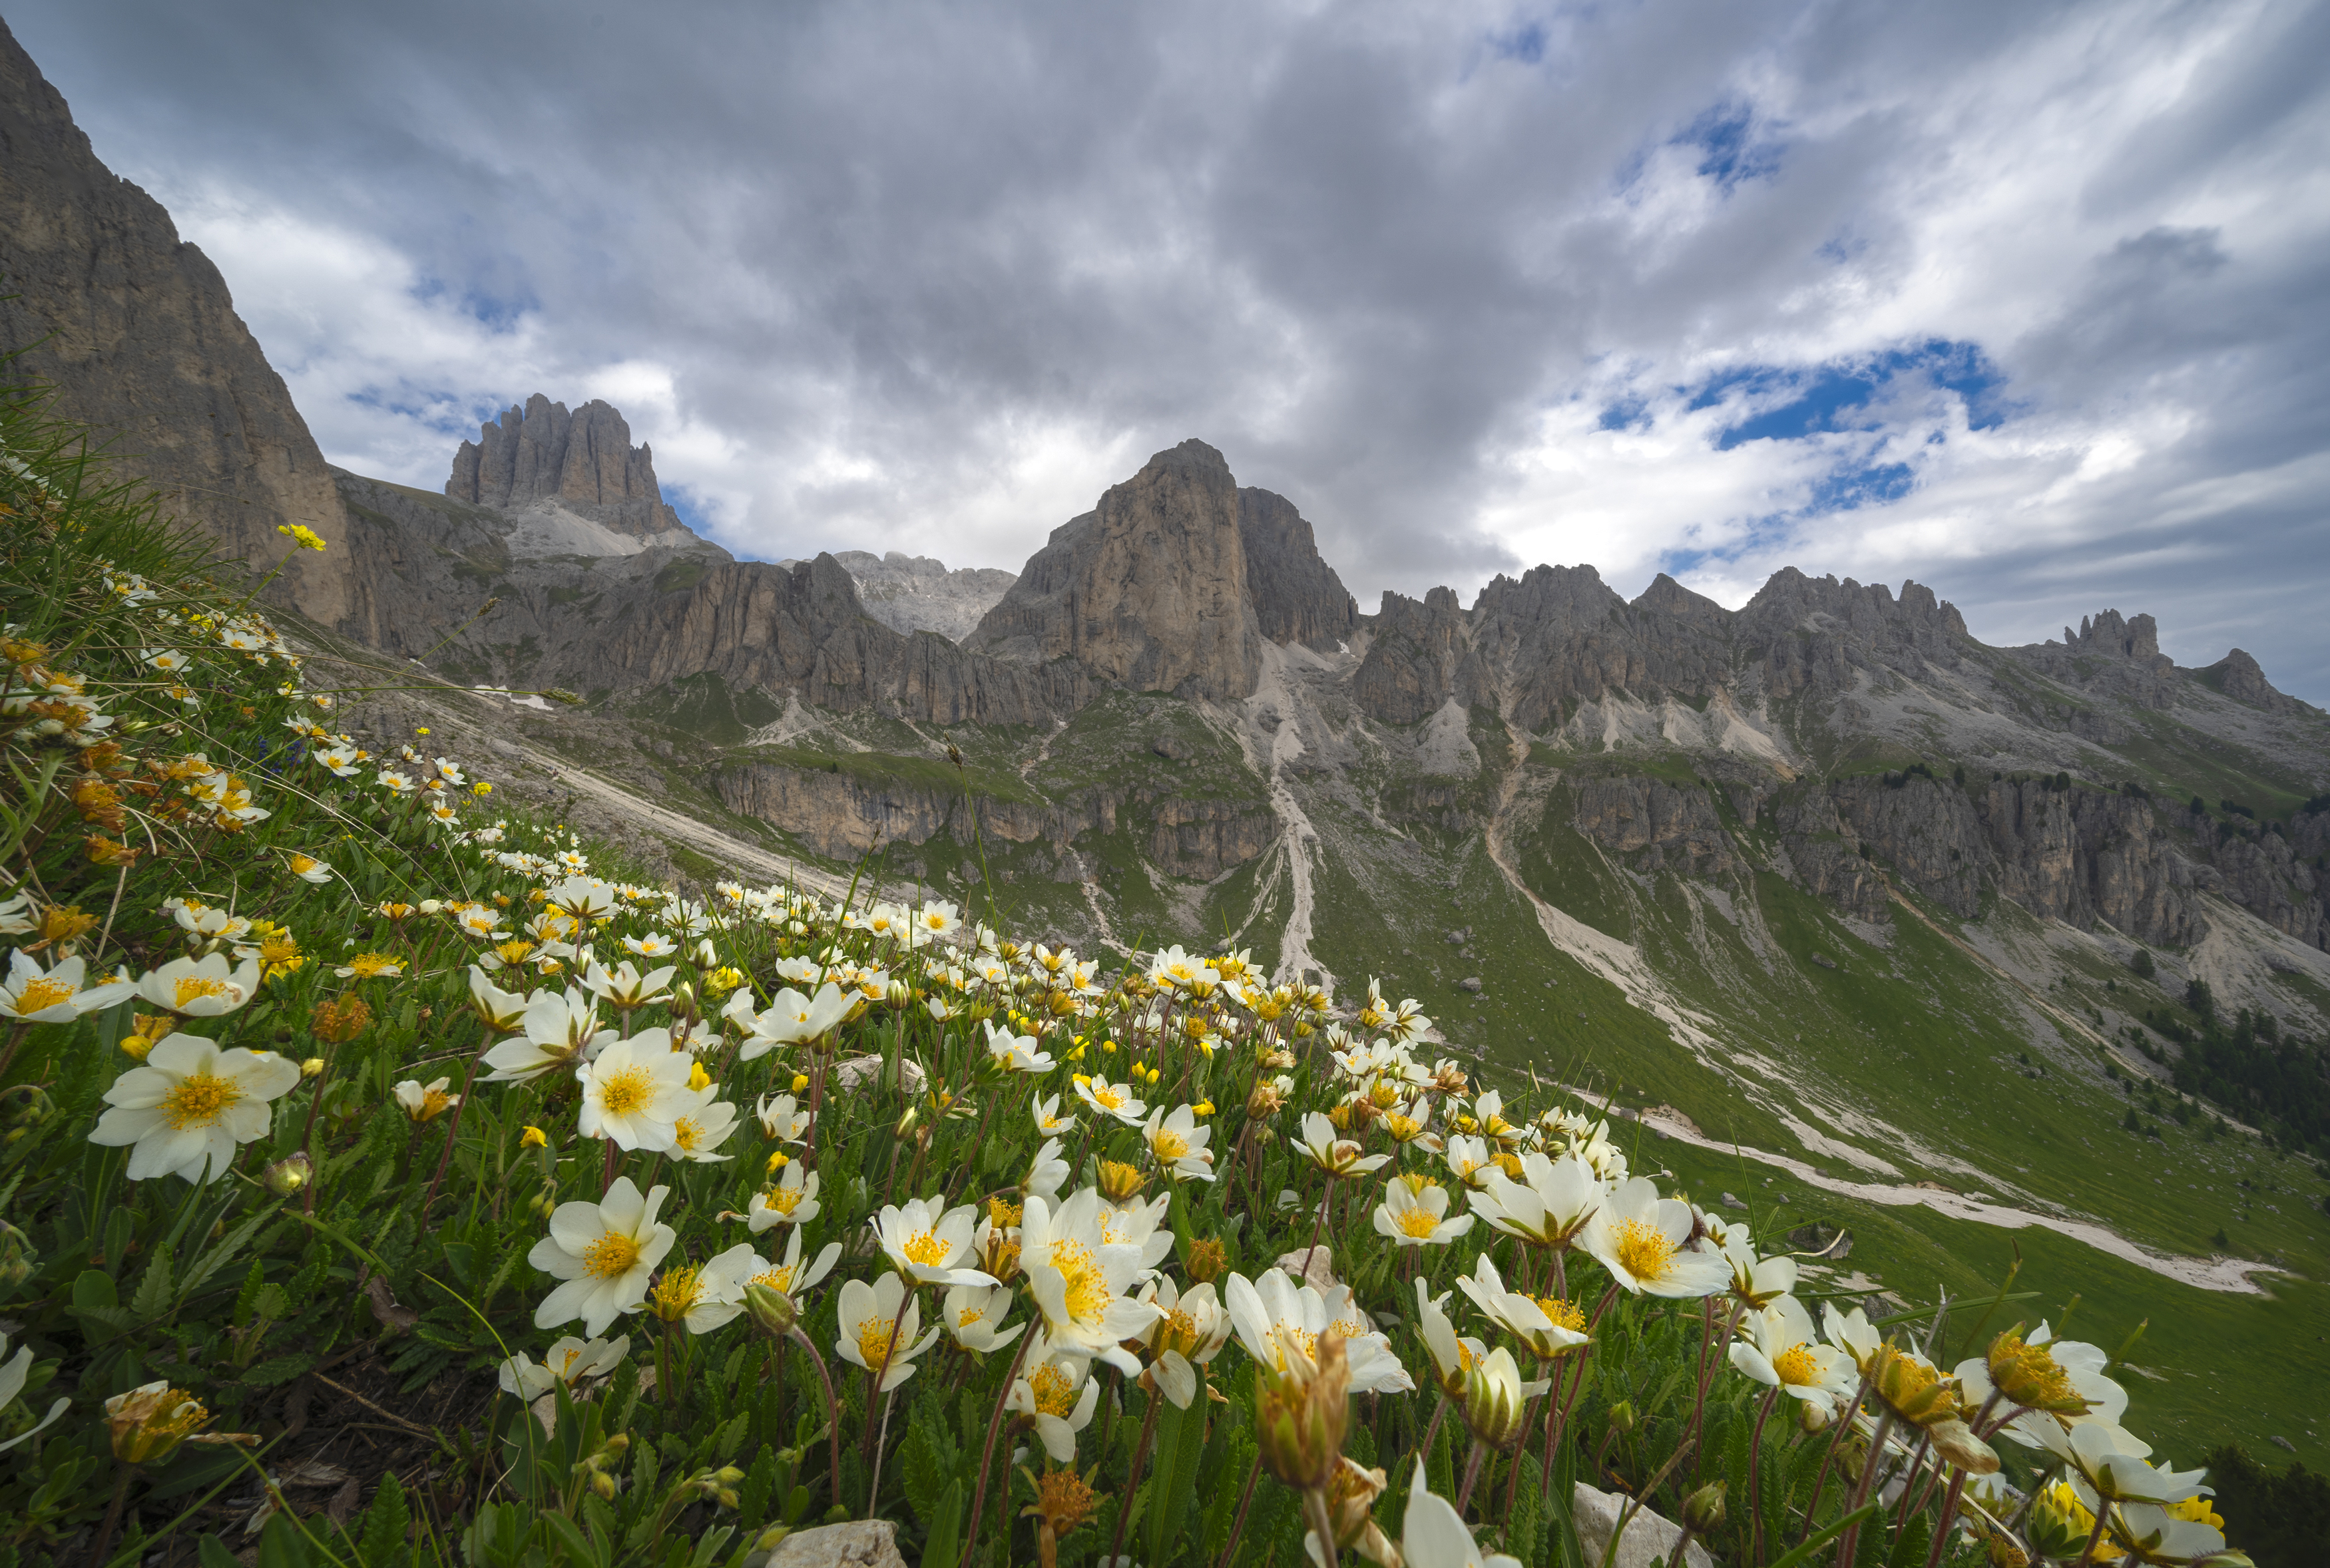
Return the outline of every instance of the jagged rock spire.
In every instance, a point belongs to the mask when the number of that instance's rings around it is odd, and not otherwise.
[[[629,525],[631,532],[646,534],[679,527],[677,516],[663,502],[649,446],[632,446],[628,424],[620,411],[602,400],[592,400],[573,411],[538,392],[481,427],[480,441],[462,441],[444,492],[454,498],[505,510],[519,509],[539,501],[556,501],[602,522]]]

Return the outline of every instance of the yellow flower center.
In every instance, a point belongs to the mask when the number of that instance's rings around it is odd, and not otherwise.
[[[649,1106],[654,1099],[655,1086],[652,1073],[644,1066],[633,1066],[617,1071],[598,1080],[599,1102],[602,1114],[611,1116],[630,1115]]]
[[[652,1294],[652,1308],[656,1315],[668,1321],[681,1318],[696,1304],[701,1294],[699,1270],[691,1267],[668,1270],[659,1278]]]
[[[612,1279],[626,1273],[636,1265],[640,1254],[639,1243],[633,1237],[619,1233],[608,1232],[589,1244],[582,1255],[585,1270],[592,1277],[597,1279]]]
[[[1407,1236],[1421,1239],[1430,1239],[1438,1230],[1438,1222],[1429,1210],[1418,1205],[1402,1210],[1396,1218],[1398,1228]]]
[[[1619,1224],[1615,1252],[1619,1264],[1638,1280],[1656,1280],[1667,1271],[1675,1252],[1674,1244],[1658,1226],[1643,1219],[1627,1219]]]
[[[892,1355],[895,1334],[895,1319],[869,1318],[862,1321],[857,1330],[857,1338],[861,1356],[868,1368],[881,1368]]]
[[[800,1203],[806,1188],[794,1186],[781,1186],[772,1190],[769,1195],[769,1206],[780,1214],[787,1215],[791,1214]]]
[[[683,1153],[694,1153],[702,1142],[704,1129],[695,1119],[683,1117],[675,1124],[675,1143]]]
[[[179,978],[175,983],[175,993],[176,1008],[183,1009],[194,1001],[223,995],[230,989],[225,980],[208,977],[189,976]]]
[[[397,961],[379,954],[366,953],[357,955],[350,960],[350,967],[355,978],[375,978],[383,974],[395,972],[399,968]]]
[[[999,1227],[1008,1227],[1018,1224],[1022,1218],[1022,1206],[1001,1197],[992,1197],[988,1200],[990,1224]]]
[[[32,1015],[71,1000],[77,989],[72,984],[46,978],[36,978],[25,983],[16,997],[15,1011],[20,1015]]]
[[[1776,1374],[1784,1384],[1795,1387],[1809,1386],[1817,1381],[1817,1363],[1808,1343],[1799,1342],[1773,1358],[1772,1364]]]
[[[789,1293],[794,1270],[791,1266],[778,1265],[753,1277],[751,1282],[764,1285],[781,1293]]]
[[[199,1072],[183,1079],[166,1094],[159,1108],[171,1130],[211,1126],[243,1097],[243,1090],[236,1080]]]
[[[1092,1098],[1099,1106],[1113,1110],[1119,1109],[1126,1100],[1123,1093],[1113,1086],[1103,1085],[1092,1090]]]
[[[1586,1326],[1586,1318],[1581,1307],[1559,1298],[1533,1298],[1539,1308],[1555,1326],[1574,1332],[1583,1332]]]
[[[912,1262],[925,1267],[939,1267],[944,1263],[951,1252],[949,1245],[927,1230],[912,1235],[901,1247],[902,1253]]]
[[[1053,1242],[1050,1262],[1063,1276],[1066,1283],[1065,1300],[1068,1316],[1079,1322],[1097,1322],[1106,1310],[1111,1296],[1103,1270],[1090,1250],[1078,1242],[1063,1240]]]
[[[967,1328],[983,1320],[985,1314],[978,1308],[966,1307],[958,1315],[957,1323],[958,1328]]]
[[[1190,1147],[1189,1139],[1181,1134],[1160,1129],[1151,1138],[1152,1148],[1160,1162],[1171,1163],[1188,1155]]]
[[[1034,1403],[1039,1413],[1066,1419],[1074,1408],[1075,1387],[1067,1374],[1049,1363],[1035,1370],[1029,1380]]]
[[[550,1369],[562,1383],[570,1379],[573,1368],[582,1354],[580,1349],[569,1349],[564,1355],[556,1367]]]

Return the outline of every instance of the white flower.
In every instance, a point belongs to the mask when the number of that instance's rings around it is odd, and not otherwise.
[[[2146,1462],[2150,1449],[2117,1426],[2102,1422],[2089,1422],[2070,1428],[2057,1428],[2044,1446],[2070,1467],[2070,1479],[2077,1495],[2091,1512],[2099,1507],[2099,1499],[2115,1503],[2172,1504],[2198,1496],[2206,1469],[2180,1472]]]
[[[1474,1216],[1469,1213],[1452,1219],[1446,1216],[1451,1196],[1445,1188],[1429,1183],[1416,1190],[1406,1180],[1389,1182],[1385,1201],[1374,1210],[1373,1227],[1398,1246],[1421,1248],[1425,1245],[1447,1245],[1473,1227]]]
[[[1098,1383],[1088,1376],[1089,1360],[1075,1353],[1057,1353],[1047,1343],[1036,1347],[1042,1355],[1032,1355],[1026,1373],[1013,1384],[1006,1407],[1031,1419],[1046,1452],[1056,1464],[1072,1464],[1076,1455],[1075,1434],[1090,1423],[1100,1394]]]
[[[1858,1373],[1869,1371],[1882,1344],[1881,1335],[1869,1323],[1863,1310],[1857,1307],[1845,1313],[1839,1313],[1833,1302],[1823,1306],[1823,1335],[1830,1344],[1852,1356]]]
[[[942,901],[933,901],[922,904],[915,913],[914,925],[924,937],[943,939],[952,936],[961,924],[959,910],[955,904]]]
[[[157,1006],[186,1016],[214,1016],[239,1009],[257,993],[260,983],[260,966],[255,958],[232,968],[225,955],[214,952],[198,960],[184,958],[173,960],[139,978],[136,994]]]
[[[493,1045],[481,1060],[494,1070],[487,1075],[489,1081],[525,1081],[569,1063],[585,1062],[616,1036],[613,1030],[601,1030],[592,999],[580,990],[570,988],[563,994],[547,989],[536,991],[528,1002],[520,1023],[523,1033]]]
[[[1473,1275],[1458,1277],[1457,1285],[1493,1323],[1514,1336],[1541,1359],[1554,1359],[1588,1342],[1581,1311],[1571,1304],[1556,1299],[1538,1299],[1507,1289],[1490,1255],[1485,1251],[1477,1258]]]
[[[915,1197],[903,1205],[885,1205],[873,1223],[876,1239],[893,1266],[916,1282],[943,1285],[990,1285],[998,1282],[982,1271],[963,1266],[971,1256],[975,1208],[968,1204],[942,1213],[938,1203]]]
[[[1134,1096],[1130,1084],[1110,1084],[1104,1077],[1095,1075],[1089,1078],[1079,1077],[1075,1085],[1075,1092],[1093,1110],[1113,1117],[1128,1125],[1140,1126],[1148,1110],[1143,1101]]]
[[[1470,1190],[1477,1194],[1485,1192],[1491,1178],[1501,1175],[1501,1171],[1491,1157],[1485,1139],[1457,1134],[1448,1138],[1444,1157],[1452,1175]]]
[[[0,1412],[5,1412],[21,1394],[32,1371],[33,1361],[32,1347],[21,1346],[14,1356],[0,1362]],[[28,1431],[0,1443],[1,1453],[28,1440],[57,1420],[71,1403],[69,1397],[60,1397],[54,1401],[43,1419]],[[5,1356],[8,1342],[7,1334],[0,1331],[0,1356]]]
[[[656,1220],[669,1188],[658,1185],[643,1198],[629,1176],[619,1176],[599,1203],[572,1202],[559,1204],[551,1216],[548,1233],[529,1252],[528,1262],[562,1281],[540,1305],[533,1320],[537,1327],[549,1327],[581,1318],[587,1336],[598,1337],[620,1312],[637,1310],[644,1300],[649,1278],[676,1242],[676,1231]]]
[[[413,1079],[403,1081],[393,1086],[392,1096],[413,1123],[421,1123],[432,1120],[448,1110],[460,1103],[461,1095],[447,1093],[450,1082],[450,1077],[441,1077],[424,1086]]]
[[[687,1053],[671,1052],[666,1044],[647,1034],[608,1044],[592,1061],[574,1070],[582,1090],[577,1127],[584,1137],[606,1137],[626,1150],[669,1151],[676,1147],[676,1122],[686,1108],[692,1060]]]
[[[1008,1286],[956,1285],[949,1289],[942,1303],[942,1318],[947,1331],[963,1349],[984,1353],[1012,1344],[1026,1328],[1025,1322],[1005,1330],[1002,1325],[1013,1306],[1013,1293]]]
[[[289,1092],[300,1080],[297,1063],[274,1053],[239,1048],[223,1052],[210,1040],[175,1032],[154,1045],[141,1064],[121,1074],[103,1096],[109,1106],[90,1135],[90,1142],[109,1147],[134,1145],[126,1173],[130,1180],[142,1180],[171,1173],[197,1185],[223,1173],[232,1162],[238,1145],[264,1137],[271,1121],[267,1103]]]
[[[1198,1123],[1192,1107],[1184,1104],[1169,1114],[1160,1108],[1151,1114],[1144,1129],[1144,1138],[1160,1169],[1174,1176],[1213,1181],[1212,1156],[1206,1147],[1211,1138],[1212,1128]]]
[[[1555,1161],[1534,1150],[1521,1156],[1523,1176],[1518,1183],[1492,1163],[1482,1173],[1483,1185],[1472,1203],[1473,1209],[1492,1228],[1542,1245],[1565,1246],[1586,1224],[1603,1202],[1604,1188],[1585,1162],[1570,1156]]]
[[[1194,1402],[1200,1384],[1198,1368],[1210,1363],[1227,1344],[1234,1330],[1231,1320],[1210,1282],[1200,1282],[1183,1294],[1169,1277],[1160,1277],[1143,1287],[1141,1299],[1158,1306],[1161,1314],[1144,1341],[1152,1358],[1149,1374],[1176,1408],[1186,1410]]]
[[[1139,1246],[1108,1243],[1101,1226],[1099,1193],[1084,1187],[1054,1209],[1045,1197],[1030,1195],[1024,1203],[1021,1227],[1021,1267],[1028,1276],[1030,1291],[1045,1318],[1049,1343],[1091,1355],[1132,1375],[1140,1371],[1138,1360],[1121,1348],[1121,1341],[1140,1337],[1159,1317],[1160,1308],[1125,1295],[1143,1270]]]
[[[1326,1296],[1307,1283],[1298,1287],[1283,1270],[1264,1270],[1255,1281],[1233,1273],[1223,1296],[1242,1346],[1260,1366],[1306,1384],[1317,1374],[1317,1348],[1320,1337],[1331,1329],[1344,1340],[1350,1393],[1411,1392],[1416,1386],[1384,1337],[1354,1302],[1348,1286],[1338,1285]]]
[[[2069,1413],[2024,1409],[2003,1427],[2003,1433],[2027,1447],[2043,1447],[2047,1440],[2042,1429],[2097,1421],[2116,1425],[2126,1412],[2129,1398],[2124,1387],[2104,1374],[2109,1358],[2101,1348],[2089,1343],[2054,1340],[2050,1325],[2043,1321],[2023,1341],[2028,1347],[2042,1348],[2062,1371],[2072,1393],[2088,1403],[2085,1412]],[[1956,1371],[1967,1405],[1978,1408],[1995,1392],[1986,1355],[1978,1355],[1960,1363]]]
[[[1430,1297],[1425,1280],[1420,1277],[1414,1281],[1418,1308],[1419,1333],[1433,1364],[1435,1382],[1451,1399],[1462,1401],[1466,1372],[1484,1359],[1488,1352],[1485,1344],[1477,1338],[1459,1337],[1443,1308],[1449,1296]]]
[[[1731,1227],[1720,1239],[1721,1251],[1731,1271],[1730,1290],[1738,1299],[1751,1308],[1761,1308],[1788,1296],[1798,1280],[1795,1260],[1786,1256],[1758,1257],[1743,1224]]]
[[[999,1029],[990,1020],[984,1023],[987,1050],[995,1065],[1000,1069],[1031,1074],[1049,1072],[1055,1065],[1055,1059],[1047,1053],[1042,1052],[1036,1036],[1018,1034],[1009,1028]]]
[[[749,1205],[748,1223],[754,1235],[781,1224],[800,1226],[816,1217],[821,1206],[817,1196],[819,1180],[815,1171],[806,1171],[799,1162],[788,1163],[781,1183],[771,1190],[754,1195]]]
[[[1857,1387],[1858,1372],[1850,1355],[1819,1341],[1807,1309],[1792,1295],[1781,1297],[1761,1310],[1748,1313],[1743,1322],[1746,1337],[1733,1341],[1729,1349],[1730,1363],[1741,1373],[1769,1386],[1784,1389],[1792,1396],[1831,1414]]]
[[[502,1363],[497,1378],[502,1390],[530,1402],[561,1384],[570,1386],[609,1374],[622,1362],[630,1349],[628,1335],[611,1341],[601,1338],[584,1339],[568,1335],[553,1343],[539,1366],[521,1352]]]
[[[1296,1151],[1331,1176],[1348,1176],[1369,1174],[1389,1162],[1389,1155],[1362,1156],[1359,1143],[1341,1137],[1327,1116],[1315,1111],[1305,1114]]]
[[[690,1333],[703,1335],[725,1325],[744,1311],[744,1284],[769,1267],[747,1243],[738,1243],[698,1267],[685,1266],[667,1270],[650,1291],[649,1303],[658,1317],[681,1321]]]
[[[1404,1518],[1400,1551],[1405,1568],[1523,1568],[1518,1559],[1499,1554],[1482,1554],[1455,1507],[1430,1491],[1420,1458],[1416,1464]]]
[[[767,1137],[779,1142],[799,1145],[804,1141],[810,1119],[807,1111],[800,1109],[793,1094],[787,1093],[762,1097],[756,1106],[756,1114]]]
[[[1056,1138],[1047,1139],[1039,1148],[1028,1176],[1021,1185],[1023,1192],[1037,1195],[1048,1200],[1054,1197],[1072,1173],[1068,1162],[1059,1157],[1064,1147],[1061,1140]]]
[[[843,1251],[839,1242],[827,1242],[811,1263],[804,1267],[800,1261],[802,1231],[797,1228],[790,1233],[782,1261],[764,1266],[743,1279],[739,1287],[758,1283],[796,1299],[820,1283],[829,1274]]]
[[[1031,1110],[1037,1132],[1048,1138],[1073,1130],[1077,1124],[1074,1116],[1062,1117],[1057,1114],[1060,1097],[1056,1095],[1033,1101]]]
[[[654,959],[668,956],[677,950],[677,944],[661,932],[651,931],[642,937],[624,937],[621,944],[627,951],[644,958]]]
[[[1614,1280],[1631,1293],[1677,1299],[1700,1298],[1726,1289],[1730,1274],[1729,1265],[1719,1252],[1695,1251],[1687,1245],[1694,1225],[1689,1204],[1658,1197],[1653,1181],[1637,1176],[1613,1191],[1583,1233],[1583,1246],[1606,1268]]]
[[[780,1044],[818,1040],[848,1018],[856,1002],[834,983],[828,980],[811,999],[789,987],[779,991],[770,1008],[757,1015],[739,1052],[739,1061],[752,1061]]]
[[[722,1163],[734,1157],[715,1152],[739,1124],[739,1115],[734,1104],[717,1098],[717,1086],[708,1085],[700,1090],[682,1090],[673,1126],[672,1153],[677,1157],[701,1163]]]
[[[32,1023],[70,1023],[87,1012],[114,1005],[137,989],[136,982],[119,978],[84,989],[85,966],[81,957],[67,958],[44,971],[38,962],[19,950],[11,954],[9,977],[0,987],[0,1015]]]
[[[626,959],[612,972],[593,962],[584,968],[583,985],[601,999],[620,1009],[637,1008],[663,999],[668,995],[668,984],[677,968],[668,965],[642,974]]]
[[[886,1367],[878,1388],[885,1393],[906,1381],[916,1370],[913,1361],[940,1337],[935,1327],[916,1338],[920,1306],[907,1295],[904,1281],[896,1273],[884,1273],[870,1286],[857,1278],[845,1280],[839,1291],[838,1351],[843,1358],[871,1372]]]

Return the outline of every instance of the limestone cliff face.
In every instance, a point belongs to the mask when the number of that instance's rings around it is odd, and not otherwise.
[[[1422,602],[1388,594],[1353,692],[1363,711],[1388,723],[1408,723],[1447,702],[1494,702],[1505,715],[1535,733],[1560,724],[1584,704],[1619,696],[1646,703],[1673,696],[1700,704],[1727,688],[1779,699],[1804,693],[1831,697],[1852,688],[1859,672],[1953,665],[1966,632],[1958,612],[1919,584],[1907,582],[1898,601],[1885,587],[1782,571],[1738,613],[1730,611],[1662,574],[1634,601],[1624,600],[1589,567],[1539,566],[1518,579],[1500,576],[1484,587],[1468,615],[1459,609],[1453,590],[1436,590]]]
[[[163,206],[100,164],[64,102],[9,33],[0,24],[0,350],[39,344],[8,373],[54,384],[53,411],[91,426],[127,474],[148,479],[164,496],[166,509],[215,538],[223,555],[265,571],[287,553],[278,525],[306,524],[335,546],[343,544],[342,513],[326,462],[284,387],[237,313],[219,271],[196,246],[181,241]],[[339,625],[352,610],[355,565],[344,547],[301,553],[268,590],[268,597],[327,625]]]
[[[463,441],[457,450],[445,493],[455,499],[509,511],[544,501],[561,503],[579,515],[646,538],[682,527],[677,515],[663,501],[649,446],[631,446],[629,425],[620,412],[603,401],[592,400],[573,411],[537,392],[522,408],[514,406],[481,427],[479,442]]]
[[[1249,586],[1237,486],[1219,452],[1198,440],[1154,455],[1136,477],[1106,491],[1097,509],[1058,528],[964,644],[969,649],[1034,665],[1070,657],[1096,681],[1223,701],[1241,699],[1254,691],[1259,675],[1262,633]]]
[[[1579,830],[1614,853],[1625,856],[1631,868],[1649,874],[1662,870],[1703,879],[1729,879],[1742,864],[1706,789],[1642,777],[1609,777],[1581,779],[1576,787],[1576,821]]]
[[[1264,853],[1275,831],[1275,822],[1261,802],[1193,800],[1149,789],[1088,789],[1045,805],[982,796],[976,801],[976,823],[961,792],[890,779],[871,780],[847,770],[753,760],[720,771],[716,789],[731,809],[781,826],[816,854],[850,860],[885,844],[923,845],[942,835],[967,847],[979,833],[1006,844],[1045,844],[1058,851],[1056,864],[1082,870],[1072,841],[1087,833],[1113,833],[1130,817],[1146,828],[1142,846],[1149,859],[1169,875],[1207,881]]]
[[[1292,502],[1271,492],[1251,487],[1239,490],[1239,535],[1246,559],[1247,578],[1261,635],[1273,643],[1301,643],[1321,652],[1331,652],[1350,638],[1357,626],[1357,606],[1335,571],[1320,557],[1312,526]]]
[[[851,573],[866,612],[902,634],[929,629],[959,643],[971,634],[986,613],[1017,581],[1014,573],[993,568],[960,568],[951,571],[938,560],[891,551],[878,556],[866,550],[836,552],[836,559]]]

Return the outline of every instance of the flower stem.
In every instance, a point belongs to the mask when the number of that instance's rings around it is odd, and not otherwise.
[[[1761,1402],[1748,1447],[1748,1508],[1751,1524],[1751,1562],[1760,1564],[1763,1560],[1762,1526],[1760,1509],[1760,1478],[1761,1470],[1760,1440],[1766,1422],[1781,1395],[1781,1389],[1776,1385]]]
[[[1888,1407],[1879,1415],[1871,1434],[1868,1452],[1847,1507],[1848,1514],[1858,1509],[1865,1503],[1884,1460],[1886,1447],[1895,1419],[1891,1410]],[[1840,1539],[1835,1562],[1839,1568],[1852,1568],[1861,1526],[1856,1524],[1847,1528]]]
[[[1162,1400],[1161,1392],[1151,1392],[1148,1406],[1122,1494],[1123,1503],[1118,1512],[1118,1521],[1108,1555],[1112,1564],[1119,1558],[1132,1511],[1132,1505],[1150,1449]],[[1331,1563],[1332,1549],[1331,1544],[1329,1550]]]
[[[839,1460],[840,1455],[838,1399],[825,1362],[808,1335],[797,1324],[788,1331],[790,1338],[807,1352],[817,1370],[828,1401],[831,1475],[829,1485],[829,1502],[838,1504],[840,1476]]]
[[[1007,1402],[1027,1358],[1028,1349],[1037,1336],[1032,1323],[1028,1331],[1020,1335],[1017,1355],[1001,1387],[990,1418],[969,1527],[964,1537],[964,1553],[960,1568],[970,1568],[975,1551],[992,1468],[992,1457]]]

